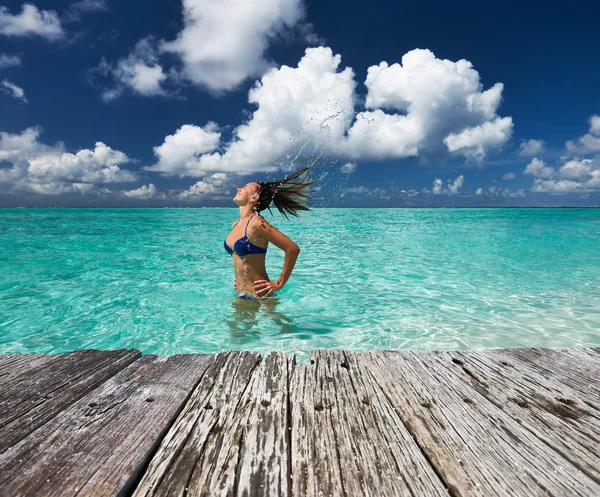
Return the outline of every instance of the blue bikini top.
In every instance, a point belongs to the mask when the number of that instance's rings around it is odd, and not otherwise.
[[[224,247],[230,256],[235,252],[238,256],[243,257],[254,254],[266,254],[267,249],[258,246],[254,244],[248,239],[247,235],[247,231],[248,225],[250,221],[255,214],[253,214],[249,219],[246,225],[245,230],[244,236],[238,239],[234,244],[233,251],[227,244],[225,239],[224,243]]]

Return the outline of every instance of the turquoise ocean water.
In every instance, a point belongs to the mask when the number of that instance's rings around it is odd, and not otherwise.
[[[509,347],[565,347],[600,346],[600,209],[317,209],[289,222],[277,217],[268,219],[301,246],[301,253],[289,283],[269,306],[234,300],[232,263],[222,243],[238,213],[237,209],[217,209],[0,209],[0,353],[57,353],[86,348],[139,348],[144,354],[211,353],[224,350],[285,351],[305,361],[309,350],[321,348],[446,350]],[[277,279],[283,263],[283,253],[271,245],[266,260],[270,278]]]

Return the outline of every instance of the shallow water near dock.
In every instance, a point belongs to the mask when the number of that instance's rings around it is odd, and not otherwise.
[[[266,219],[299,244],[302,251],[289,283],[272,302],[258,304],[234,299],[232,263],[222,244],[239,212],[235,209],[202,208],[198,209],[0,209],[0,353],[58,353],[87,348],[106,349],[137,348],[145,354],[210,353],[226,350],[281,351],[295,355],[304,362],[310,349],[340,348],[358,351],[378,349],[475,350],[504,347],[600,347],[600,209],[315,209],[290,222],[265,214]],[[266,256],[269,276],[276,280],[283,264],[283,252],[271,245]]]

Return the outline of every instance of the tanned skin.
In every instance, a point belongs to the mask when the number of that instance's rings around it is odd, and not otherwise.
[[[269,279],[265,266],[266,254],[252,254],[242,257],[234,253],[232,257],[235,273],[234,287],[236,292],[248,294],[260,298],[266,297],[281,289],[287,282],[293,270],[300,251],[298,245],[274,227],[258,213],[249,221],[247,235],[252,243],[262,248],[266,248],[271,243],[285,252],[285,257],[282,271],[278,279],[274,281]],[[258,192],[259,182],[250,182],[243,187],[237,189],[237,193],[233,200],[239,207],[240,220],[232,225],[232,230],[225,240],[230,249],[238,239],[244,236],[244,231],[248,220],[255,212],[255,205],[259,198]]]

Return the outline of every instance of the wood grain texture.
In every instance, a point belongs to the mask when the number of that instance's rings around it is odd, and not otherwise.
[[[236,410],[238,414],[233,425],[231,444],[242,439],[236,467],[235,481],[228,487],[239,495],[260,496],[289,496],[291,492],[290,440],[289,409],[288,357],[280,352],[269,352],[253,375],[249,386]],[[203,486],[193,486],[199,491]],[[223,476],[220,481],[226,481]]]
[[[237,464],[243,440],[242,433],[234,428],[239,415],[237,410],[249,385],[254,372],[263,363],[260,354],[248,352],[227,352],[217,354],[202,380],[192,394],[180,415],[167,434],[150,463],[134,494],[139,496],[223,495],[232,495],[236,486]]]
[[[335,436],[334,424],[323,389],[324,385],[317,375],[317,367],[298,364],[291,369],[290,394],[291,420],[291,435],[292,495],[327,496],[345,495],[340,464]]]
[[[515,419],[483,396],[463,375],[458,374],[452,362],[441,360],[438,354],[406,352],[370,352],[360,354],[359,360],[375,377],[420,446],[455,495],[514,495],[516,489],[526,489],[526,495],[600,495],[600,485],[524,427]]]
[[[60,356],[47,354],[0,354],[0,385],[5,385],[12,381],[17,377],[50,361],[55,359]]]
[[[14,445],[97,386],[139,358],[142,354],[136,350],[103,351],[85,350],[45,358],[33,357],[31,362],[35,365],[30,368],[19,368],[22,372],[0,385],[0,454]]]
[[[186,355],[164,357],[144,356],[90,392],[0,456],[0,485],[3,495],[16,496],[68,496],[81,495],[106,496],[129,492],[166,431],[170,426],[204,373],[212,356]]]
[[[335,440],[335,446],[332,450],[338,453],[343,488],[346,495],[384,495],[389,496],[432,495],[448,495],[446,489],[383,393],[366,369],[360,366],[355,353],[337,350],[312,351],[311,358],[323,400],[323,410],[317,409],[315,419],[330,417],[332,423],[323,427],[333,430],[333,436],[327,436],[324,440]],[[304,438],[312,443],[311,453],[322,451],[322,432],[317,425],[312,432],[298,434],[294,439],[300,440]],[[296,451],[292,445],[293,460]],[[319,488],[313,488],[313,492],[318,493]]]
[[[597,483],[600,483],[600,414],[583,403],[578,394],[551,377],[545,377],[514,364],[510,366],[495,353],[479,352],[456,352],[452,353],[437,353],[431,357],[449,367],[453,366],[464,382],[469,384],[490,402],[507,413],[552,449],[585,473]]]
[[[596,353],[597,349],[570,349],[564,350],[542,349],[497,349],[488,352],[503,358],[509,364],[517,365],[521,368],[529,370],[532,374],[552,379],[563,384],[566,391],[575,391],[579,393],[583,402],[596,411],[600,413],[600,354]]]
[[[598,349],[500,349],[481,352],[445,352],[423,353],[404,351],[352,352],[336,350],[312,351],[310,367],[280,353],[226,352],[215,355],[143,356],[136,351],[81,351],[60,356],[26,355],[0,356],[0,444],[4,441],[7,450],[0,454],[0,496],[193,496],[232,495],[323,496],[468,495],[483,496],[600,495],[600,354]]]

